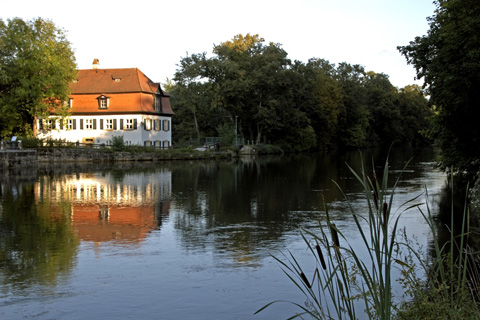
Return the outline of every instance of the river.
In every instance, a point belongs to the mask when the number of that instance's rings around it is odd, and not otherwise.
[[[315,265],[301,237],[301,228],[315,230],[318,219],[324,216],[324,202],[328,207],[339,229],[350,236],[353,243],[359,239],[342,193],[333,182],[337,183],[359,211],[365,208],[360,185],[349,170],[346,162],[358,171],[361,158],[359,151],[344,154],[246,158],[229,161],[187,161],[148,163],[130,163],[111,165],[66,165],[43,169],[17,179],[13,176],[0,180],[0,319],[7,319],[249,319],[285,319],[299,311],[294,305],[287,303],[275,304],[254,317],[254,312],[272,300],[284,300],[304,304],[306,299],[286,276],[273,257],[289,249],[305,268],[313,272]],[[428,189],[433,211],[445,184],[446,175],[434,168],[437,153],[433,150],[393,149],[390,154],[390,178],[391,184],[402,173],[393,205],[398,206]],[[401,225],[425,247],[431,236],[417,209],[402,213]],[[367,168],[381,173],[387,151],[364,151],[362,156]],[[422,195],[417,202],[426,201]]]

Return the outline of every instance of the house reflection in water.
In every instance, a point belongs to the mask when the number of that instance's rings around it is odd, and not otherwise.
[[[80,240],[98,243],[107,241],[128,242],[139,242],[146,238],[149,232],[156,229],[161,225],[162,221],[169,213],[171,200],[171,172],[166,169],[160,169],[154,172],[130,173],[124,174],[120,177],[109,173],[91,173],[63,176],[61,180],[51,181],[49,177],[44,177],[45,181],[38,183],[39,199],[49,197],[52,202],[67,204],[71,206],[71,220],[74,231]]]

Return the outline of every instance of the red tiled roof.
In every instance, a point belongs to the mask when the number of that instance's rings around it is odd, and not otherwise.
[[[152,81],[137,68],[129,68],[127,69],[89,69],[79,70],[75,81],[71,84],[70,88],[72,94],[80,94],[101,93],[105,94],[110,93],[145,92],[155,93],[159,88],[159,84]]]
[[[74,98],[72,114],[123,113],[130,113],[141,112],[154,114],[159,112],[154,110],[154,96],[159,90],[161,95],[161,103],[162,107],[161,114],[168,115],[174,115],[170,105],[169,95],[162,91],[160,84],[152,81],[137,68],[131,68],[127,69],[89,69],[79,70],[75,81],[70,86],[71,92],[70,97]],[[97,98],[101,95],[106,95],[110,100],[108,110],[98,110],[98,102]]]

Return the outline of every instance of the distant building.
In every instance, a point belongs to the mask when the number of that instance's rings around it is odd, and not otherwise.
[[[99,144],[109,145],[114,136],[123,136],[126,145],[137,145],[167,148],[172,145],[172,134],[171,119],[174,114],[170,106],[169,95],[162,90],[159,83],[154,83],[137,68],[121,69],[100,69],[98,59],[94,59],[93,69],[79,70],[76,78],[70,86],[71,92],[68,103],[70,110],[70,115],[62,120],[54,115],[46,119],[38,119],[37,126],[38,130],[37,137],[42,138],[60,139],[72,142]]]

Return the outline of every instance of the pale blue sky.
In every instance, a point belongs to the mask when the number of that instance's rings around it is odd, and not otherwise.
[[[137,67],[155,82],[164,82],[167,77],[172,78],[181,58],[191,53],[212,52],[213,45],[232,39],[235,34],[258,34],[268,42],[280,43],[291,59],[306,62],[310,57],[322,58],[334,63],[345,62],[362,65],[368,70],[388,74],[392,83],[399,88],[414,82],[415,71],[396,50],[397,45],[405,45],[417,36],[425,35],[429,27],[426,18],[434,14],[433,0],[301,0],[294,1],[280,0],[248,0],[238,1],[216,0],[152,0],[134,1],[86,0],[73,2],[62,0],[0,0],[0,18],[4,20],[15,17],[30,19],[37,17],[47,18],[66,31],[67,37],[75,51],[77,64],[80,69],[90,68],[94,58],[98,58],[102,68],[124,68]]]

